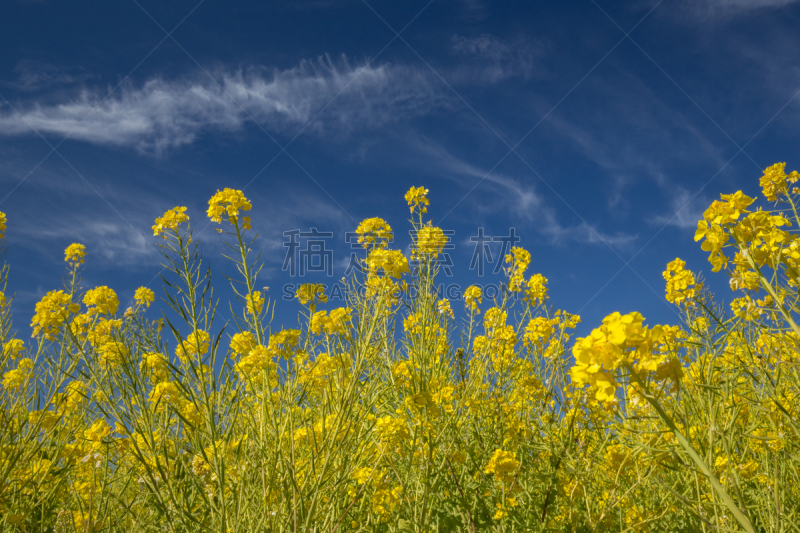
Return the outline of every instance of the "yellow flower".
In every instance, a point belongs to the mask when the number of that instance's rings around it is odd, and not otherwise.
[[[666,281],[666,299],[670,302],[680,306],[684,302],[691,304],[699,289],[702,289],[702,284],[697,284],[694,274],[690,271],[684,268],[686,264],[686,262],[678,258],[668,264],[662,275]]]
[[[735,315],[740,318],[747,321],[755,321],[763,312],[749,296],[744,297],[735,299],[731,304],[731,308]]]
[[[649,328],[643,325],[644,317],[636,312],[625,315],[615,312],[605,318],[601,327],[594,329],[588,337],[577,339],[573,349],[575,363],[571,370],[571,377],[575,385],[590,385],[595,393],[595,399],[607,405],[613,405],[616,401],[615,389],[617,385],[614,374],[625,363],[632,364],[636,372],[654,372],[667,357],[668,353],[663,344],[669,339],[663,326]]]
[[[324,331],[326,335],[340,335],[345,333],[351,321],[351,317],[352,309],[348,308],[340,308],[332,310],[329,315],[326,311],[319,311],[313,315],[309,328],[312,333],[319,334]]]
[[[508,483],[513,481],[520,464],[516,459],[516,454],[497,448],[493,454],[484,470],[485,473],[495,475],[495,480],[502,483]]]
[[[429,191],[423,187],[413,187],[405,194],[405,198],[409,205],[411,214],[418,208],[419,213],[426,213],[429,202],[426,196]]]
[[[2,212],[0,212],[0,239],[4,238],[5,236],[5,232],[6,228],[7,220],[6,214]]]
[[[505,256],[505,262],[511,265],[505,270],[509,278],[509,290],[515,292],[523,290],[524,280],[524,274],[528,267],[531,261],[530,253],[523,248],[514,246],[509,253]]]
[[[121,342],[113,339],[103,343],[98,348],[101,362],[112,367],[116,367],[123,363],[130,356],[129,351],[125,345]]]
[[[170,381],[163,381],[155,385],[151,391],[148,400],[151,405],[161,404],[159,406],[160,410],[168,405],[178,406],[181,404],[183,396],[178,386],[174,383]]]
[[[436,257],[442,250],[449,240],[440,228],[428,225],[426,225],[416,232],[416,251]]]
[[[454,314],[452,310],[450,305],[450,301],[446,299],[442,299],[437,302],[437,310],[439,314],[450,316],[452,318],[454,318]]]
[[[20,339],[12,339],[5,344],[3,348],[3,352],[5,356],[15,360],[23,351],[24,349],[24,342]]]
[[[162,217],[156,218],[155,224],[152,228],[154,231],[154,236],[158,236],[167,230],[172,230],[177,232],[183,222],[189,222],[189,217],[185,213],[187,207],[176,207],[167,211],[166,211]],[[162,237],[166,238],[166,234]]]
[[[760,179],[760,183],[763,193],[769,202],[777,201],[779,195],[788,193],[787,176],[785,172],[786,163],[777,163],[763,170],[763,174]],[[792,172],[790,181],[797,181],[797,171]]]
[[[207,213],[212,222],[221,223],[222,215],[226,214],[230,223],[234,224],[237,220],[240,211],[249,211],[252,207],[248,199],[243,195],[242,191],[226,188],[222,191],[218,191],[208,202],[209,206]],[[249,228],[249,218],[245,223]]]
[[[32,336],[35,337],[41,334],[46,340],[53,340],[60,327],[66,320],[70,313],[76,313],[81,309],[78,303],[72,303],[70,295],[60,291],[51,291],[46,294],[41,301],[36,304],[35,313],[31,325],[34,331]]]
[[[33,377],[33,360],[29,358],[24,358],[19,361],[16,369],[6,372],[3,376],[2,384],[5,389],[10,390],[18,390]]]
[[[465,307],[469,310],[479,313],[478,304],[482,303],[482,292],[480,287],[476,286],[470,286],[465,290],[464,297]]]
[[[98,450],[102,445],[102,439],[108,436],[112,433],[112,430],[105,420],[101,419],[93,423],[88,429],[84,431],[84,438],[91,442],[92,449]]]
[[[408,428],[408,421],[404,418],[394,418],[390,416],[377,418],[374,431],[381,442],[388,445],[393,446],[411,438],[411,435]]]
[[[321,284],[304,284],[297,288],[296,296],[302,305],[305,305],[310,302],[314,304],[318,302],[327,302],[327,296],[325,293],[325,287]]]
[[[153,382],[160,382],[166,380],[169,372],[169,367],[167,359],[163,354],[155,352],[149,352],[142,355],[141,367],[143,371],[150,371],[150,380]]]
[[[379,248],[385,248],[393,238],[392,228],[383,219],[375,217],[366,219],[360,223],[355,232],[359,235],[358,240],[365,249],[372,245]]]
[[[399,278],[405,273],[410,272],[407,258],[399,251],[391,250],[387,250],[383,248],[375,248],[370,253],[366,261],[367,270],[370,275],[377,275],[379,270],[383,270],[384,274],[393,278]]]
[[[526,327],[524,337],[527,344],[541,348],[550,340],[555,328],[560,322],[559,318],[548,319],[542,316],[531,319]]]
[[[137,304],[147,307],[154,301],[155,297],[154,292],[150,289],[146,287],[139,287],[135,292],[134,298]]]
[[[547,280],[542,274],[534,274],[528,281],[524,288],[524,299],[534,305],[538,305],[543,303],[548,299]]]
[[[83,302],[87,307],[87,314],[91,315],[98,314],[108,314],[112,315],[116,313],[119,305],[119,301],[114,291],[108,287],[101,286],[94,289],[90,290],[85,294]]]
[[[73,243],[65,249],[65,262],[71,262],[75,264],[82,264],[86,255],[85,246],[82,244],[77,243]]]
[[[264,300],[260,291],[254,291],[251,296],[247,296],[247,312],[252,315],[257,316],[261,314],[264,304]]]
[[[264,380],[264,376],[266,373],[266,385],[272,388],[277,384],[277,365],[274,360],[278,355],[278,351],[269,347],[258,344],[251,349],[246,355],[242,356],[235,365],[235,369],[240,376],[247,380],[248,384],[265,385]]]
[[[301,334],[300,330],[294,329],[290,329],[286,330],[282,330],[270,337],[268,345],[270,349],[277,350],[281,350],[287,354],[296,350],[299,346],[300,334]]]
[[[237,333],[232,336],[230,344],[230,351],[237,355],[246,354],[257,345],[257,341],[251,332],[243,332],[241,333]]]
[[[176,347],[176,354],[183,363],[187,363],[190,357],[198,359],[204,355],[209,349],[210,336],[205,330],[197,329]]]

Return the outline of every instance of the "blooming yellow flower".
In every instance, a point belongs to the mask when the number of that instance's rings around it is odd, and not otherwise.
[[[544,303],[548,297],[548,292],[546,284],[548,280],[542,274],[536,274],[531,276],[523,288],[524,294],[524,299],[534,305],[538,305]]]
[[[470,286],[465,290],[464,294],[464,298],[465,306],[468,310],[473,311],[480,313],[480,311],[478,308],[478,304],[482,303],[482,292],[480,287],[476,286]]]
[[[494,474],[496,482],[507,483],[512,482],[519,468],[520,463],[516,459],[516,454],[502,449],[496,449],[485,468],[484,472],[488,474]]]
[[[235,369],[240,376],[247,381],[248,387],[252,384],[263,386],[265,385],[271,388],[277,384],[277,365],[274,360],[279,355],[276,349],[258,344],[241,357],[235,365]],[[266,382],[263,380],[266,375]]]
[[[210,337],[208,333],[202,329],[198,329],[193,332],[183,341],[178,344],[175,353],[183,363],[187,363],[190,357],[196,360],[203,356],[209,350]]]
[[[254,291],[251,295],[247,297],[247,304],[246,308],[248,313],[255,316],[259,316],[263,309],[264,304],[264,300],[262,295],[260,291]]]
[[[6,214],[2,212],[0,212],[0,239],[3,239],[5,236],[5,232],[6,228],[7,220]]]
[[[321,284],[304,284],[297,288],[296,296],[302,305],[305,305],[310,302],[314,304],[318,302],[327,302],[327,296],[325,293],[325,287]]]
[[[3,347],[3,352],[5,356],[15,360],[24,350],[24,342],[20,339],[12,339],[6,343]]]
[[[351,317],[352,309],[348,308],[340,308],[332,310],[328,315],[328,311],[321,311],[314,313],[311,320],[310,327],[311,332],[315,334],[320,334],[323,330],[326,335],[340,335],[345,333],[351,321]]]
[[[442,250],[449,240],[440,228],[429,225],[425,225],[417,232],[415,242],[416,248],[416,252],[425,254],[429,254],[435,258]]]
[[[240,190],[226,188],[222,191],[218,191],[208,202],[209,206],[207,213],[212,222],[221,223],[223,213],[227,216],[229,221],[232,225],[236,222],[240,211],[249,211],[252,207],[249,201]],[[249,229],[249,217],[245,222]]]
[[[372,245],[379,248],[385,248],[393,238],[392,228],[383,219],[375,217],[366,219],[360,223],[356,230],[358,237],[358,241],[365,249]]]
[[[167,230],[177,231],[183,222],[189,222],[189,217],[185,213],[187,207],[176,207],[167,211],[166,211],[162,217],[156,218],[155,224],[152,228],[154,231],[154,236],[158,236]],[[166,239],[166,234],[162,236]]]
[[[82,244],[77,243],[73,243],[65,249],[65,262],[71,262],[75,264],[82,264],[86,255],[85,246]]]
[[[6,372],[3,376],[2,385],[7,390],[18,390],[30,380],[33,376],[33,360],[29,358],[23,358],[17,363],[17,368]]]
[[[102,439],[108,436],[112,433],[112,430],[105,420],[101,419],[93,423],[88,429],[84,431],[84,438],[91,442],[92,449],[99,450],[102,446]]]
[[[41,334],[46,340],[53,340],[60,327],[67,319],[71,313],[77,313],[80,309],[79,304],[71,302],[71,296],[60,290],[58,291],[50,291],[36,304],[35,313],[31,325],[33,329],[33,338]]]
[[[159,382],[166,381],[168,375],[169,369],[167,358],[163,354],[155,352],[149,352],[142,355],[141,367],[143,371],[150,371],[150,382]]]
[[[378,438],[382,443],[394,446],[405,440],[410,439],[411,435],[409,431],[407,419],[402,417],[398,418],[394,418],[390,416],[377,418],[374,431]]]
[[[140,287],[135,291],[134,298],[137,304],[147,307],[154,301],[155,297],[154,292],[150,289],[146,287]]]
[[[246,331],[247,332],[237,333],[232,336],[230,344],[230,350],[237,355],[246,354],[257,345],[257,341],[253,334]]]
[[[384,274],[393,278],[399,279],[405,273],[410,273],[408,261],[401,251],[389,250],[382,248],[375,248],[370,253],[366,260],[367,271],[371,275],[377,275],[379,270],[383,270]]]
[[[515,292],[522,291],[524,284],[524,274],[531,262],[531,256],[528,251],[520,247],[514,246],[505,257],[505,262],[510,264],[505,270],[509,278],[509,290]]]
[[[419,213],[423,213],[427,212],[427,206],[429,205],[429,201],[426,196],[429,191],[423,187],[414,187],[412,186],[409,191],[405,194],[405,198],[409,205],[411,214],[418,208]]]
[[[797,171],[793,171],[787,176],[785,172],[786,162],[782,163],[777,163],[765,169],[761,178],[760,183],[763,192],[768,201],[772,202],[777,201],[778,197],[783,194],[788,194],[788,188],[787,181],[793,183],[797,181],[800,176]]]
[[[437,313],[448,316],[454,319],[454,314],[451,307],[449,299],[442,299],[437,302]]]
[[[98,314],[107,314],[112,315],[116,313],[119,305],[119,301],[116,294],[111,288],[105,286],[101,286],[90,290],[85,294],[83,302],[87,307],[87,314],[91,315]]]
[[[666,298],[669,302],[679,305],[685,302],[690,305],[698,290],[702,288],[702,284],[697,284],[694,274],[690,271],[684,268],[686,264],[683,260],[677,258],[669,263],[663,273],[663,277],[667,281],[666,286]]]

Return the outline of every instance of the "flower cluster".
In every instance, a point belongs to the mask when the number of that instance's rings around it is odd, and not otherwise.
[[[494,474],[496,481],[500,483],[508,483],[513,482],[520,465],[514,453],[500,449],[496,449],[489,461],[484,470],[488,474]]]
[[[595,399],[608,405],[614,405],[617,401],[616,392],[617,384],[616,373],[622,367],[626,367],[641,379],[649,374],[659,377],[658,369],[665,364],[669,365],[670,351],[667,342],[670,337],[668,330],[661,326],[650,328],[644,325],[644,318],[638,311],[623,315],[616,312],[604,318],[602,326],[593,330],[590,336],[577,339],[573,349],[575,364],[571,370],[572,381],[579,385],[589,385],[595,393]]]
[[[430,256],[436,258],[448,243],[449,239],[440,228],[429,225],[425,225],[416,232],[415,239],[415,255],[418,256],[421,254]]]
[[[86,292],[83,302],[87,307],[87,314],[91,316],[95,314],[100,314],[115,315],[119,306],[119,300],[114,290],[106,286],[101,286]]]
[[[60,290],[58,291],[50,291],[36,304],[34,316],[31,323],[34,337],[40,335],[48,340],[54,340],[59,331],[62,324],[66,321],[70,314],[80,312],[80,305],[72,302],[71,296]]]
[[[74,243],[65,248],[65,262],[70,262],[74,264],[82,264],[86,255],[86,250],[84,244]]]
[[[480,308],[479,310],[478,305],[482,303],[482,292],[479,286],[470,286],[465,290],[464,295],[464,302],[467,309],[472,312],[480,313]]]
[[[318,335],[323,332],[326,335],[343,335],[349,327],[351,320],[352,309],[348,308],[340,308],[329,311],[330,313],[324,310],[313,314],[309,327],[310,331]]]
[[[428,212],[426,207],[430,205],[427,196],[428,190],[423,187],[413,187],[413,185],[405,195],[405,199],[410,207],[410,212],[413,213],[416,209],[420,214]]]
[[[209,206],[207,213],[212,222],[221,223],[222,215],[227,215],[228,220],[231,224],[235,224],[238,219],[239,211],[249,211],[252,207],[248,199],[243,195],[242,191],[226,188],[222,191],[218,191],[208,202]],[[243,217],[242,221],[244,229],[250,229],[250,221],[249,217]]]
[[[702,288],[702,284],[698,284],[694,274],[690,271],[685,269],[686,263],[682,260],[678,258],[667,264],[666,270],[662,274],[666,282],[666,299],[670,302],[679,305],[685,304],[690,305],[698,293]]]
[[[305,305],[311,303],[311,305],[322,302],[327,302],[327,296],[325,292],[325,287],[321,284],[303,284],[296,290],[296,296],[302,305]]]
[[[155,224],[152,228],[154,232],[154,236],[160,236],[168,230],[175,232],[177,232],[183,222],[189,222],[189,217],[184,212],[188,209],[185,207],[176,207],[165,212],[162,216],[155,219]],[[166,239],[166,233],[162,236]]]
[[[197,329],[187,336],[185,340],[181,340],[175,350],[176,356],[186,365],[191,359],[196,361],[208,352],[210,339],[209,333],[201,329]]]
[[[365,248],[372,246],[379,248],[386,248],[393,238],[392,228],[383,219],[375,217],[363,220],[357,227],[356,232],[358,235],[358,242]]]
[[[148,308],[155,299],[155,295],[153,290],[146,287],[140,287],[135,291],[134,298],[138,305],[143,305]]]

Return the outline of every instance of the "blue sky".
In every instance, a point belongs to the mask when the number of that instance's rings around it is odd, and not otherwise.
[[[800,6],[791,0],[735,0],[592,2],[316,0],[253,2],[123,0],[111,3],[8,0],[0,22],[0,207],[9,217],[7,236],[16,327],[25,332],[35,303],[48,290],[58,288],[64,271],[63,250],[72,241],[86,244],[89,253],[83,285],[110,285],[127,301],[137,286],[152,283],[161,263],[150,226],[168,208],[185,204],[219,281],[234,268],[219,255],[224,249],[219,235],[206,226],[206,201],[220,187],[242,188],[253,203],[252,219],[265,265],[261,281],[278,297],[284,284],[311,281],[332,283],[343,276],[351,251],[344,238],[364,217],[382,216],[395,228],[400,249],[409,245],[405,191],[412,185],[428,187],[432,222],[454,232],[453,277],[441,279],[448,284],[496,283],[499,276],[468,269],[479,227],[492,236],[507,235],[512,226],[534,258],[530,269],[548,277],[553,304],[584,316],[583,330],[595,326],[608,312],[640,310],[650,322],[675,323],[678,317],[662,297],[664,264],[680,255],[724,298],[731,299],[725,274],[712,275],[704,254],[691,237],[701,212],[718,194],[739,190],[755,196],[761,169],[780,160],[798,169],[800,56]],[[333,276],[315,272],[301,280],[282,270],[287,249],[283,231],[333,231],[325,246],[333,252]],[[279,301],[276,322],[293,326],[298,303]]]

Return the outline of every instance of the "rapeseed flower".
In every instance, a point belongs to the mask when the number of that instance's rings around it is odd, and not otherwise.
[[[77,243],[73,243],[65,249],[65,262],[70,262],[74,264],[82,264],[86,255],[85,245]]]
[[[427,212],[427,206],[430,205],[429,201],[426,196],[429,191],[423,187],[413,187],[413,185],[405,195],[405,199],[410,207],[410,211],[412,214],[416,210],[421,214]]]
[[[235,224],[238,219],[239,211],[249,211],[252,207],[249,201],[240,190],[226,188],[222,191],[218,191],[208,202],[209,206],[207,213],[212,222],[221,223],[222,215],[227,215],[228,220],[231,224]],[[248,217],[244,217],[245,229],[249,229],[250,221]]]
[[[154,236],[159,236],[167,230],[177,232],[183,222],[189,222],[189,217],[185,213],[187,207],[176,207],[165,212],[163,216],[155,219],[155,224],[152,228],[154,232]],[[164,234],[162,238],[166,238],[166,234]]]
[[[148,308],[154,300],[155,296],[154,292],[150,289],[146,287],[140,287],[135,291],[134,298],[137,304],[143,305]]]

